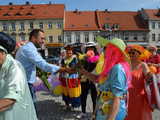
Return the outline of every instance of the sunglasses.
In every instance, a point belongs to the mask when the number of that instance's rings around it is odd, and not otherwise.
[[[130,55],[136,55],[138,53],[139,55],[139,52],[135,51],[131,51],[127,53]]]

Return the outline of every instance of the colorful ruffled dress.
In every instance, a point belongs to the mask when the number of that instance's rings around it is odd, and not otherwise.
[[[63,100],[64,100],[66,104],[71,104],[73,108],[74,107],[78,107],[80,106],[80,102],[81,88],[79,76],[80,75],[76,72],[71,74],[64,72],[60,74],[60,80],[62,84],[63,92]],[[77,58],[75,58],[77,57],[73,55],[72,57],[68,59],[66,58],[63,59],[61,63],[62,66],[67,67],[74,68],[75,66],[78,62]]]
[[[127,113],[126,103],[127,85],[126,75],[122,65],[121,64],[117,64],[110,70],[108,78],[105,79],[108,79],[104,81],[104,83],[98,85],[98,94],[96,110],[96,120],[107,120],[108,117],[111,110],[111,109],[113,102],[114,96],[120,97],[120,102],[119,111],[117,115],[116,116],[115,120],[124,120],[125,117]]]

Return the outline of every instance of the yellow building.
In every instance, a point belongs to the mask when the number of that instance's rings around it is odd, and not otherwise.
[[[36,4],[32,5],[31,3],[27,2],[23,5],[13,5],[13,3],[9,3],[9,5],[1,5],[0,8],[0,31],[2,31],[11,35],[17,41],[23,41],[28,40],[29,36],[29,32],[30,33],[32,29],[37,28],[43,29],[45,33],[46,37],[46,42],[49,43],[63,43],[63,29],[64,11],[65,7],[64,4],[51,4],[53,3],[45,4]]]

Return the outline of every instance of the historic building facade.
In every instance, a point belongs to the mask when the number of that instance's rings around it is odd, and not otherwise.
[[[141,19],[147,23],[149,31],[149,36],[148,34],[149,38],[149,43],[155,44],[159,46],[160,46],[160,9],[144,9],[142,8],[139,12],[141,16]]]
[[[32,4],[27,2],[23,5],[14,5],[13,3],[9,3],[9,5],[0,5],[0,30],[9,34],[18,41],[24,41],[28,40],[29,34],[33,28],[38,28],[43,29],[45,32],[48,51],[54,52],[53,47],[61,47],[67,43],[77,43],[96,42],[96,35],[102,35],[107,39],[111,39],[115,37],[121,38],[129,44],[140,44],[145,46],[149,43],[156,44],[160,46],[160,9],[142,9],[138,11],[108,11],[107,9],[103,11],[96,10],[94,11],[80,11],[77,9],[74,11],[65,11],[65,4],[52,4],[51,2],[47,4]]]
[[[28,40],[28,36],[32,29],[37,28],[39,28],[45,31],[46,37],[46,42],[48,43],[59,42],[63,42],[63,26],[64,12],[65,6],[62,4],[50,4],[52,3],[46,4],[41,4],[33,5],[28,2],[25,3],[27,4],[21,5],[13,5],[12,3],[8,4],[10,5],[0,6],[0,30],[9,34],[15,39],[18,41],[24,40],[22,41]]]

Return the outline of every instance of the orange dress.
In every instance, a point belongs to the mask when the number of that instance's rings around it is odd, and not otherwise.
[[[129,89],[129,96],[128,111],[128,115],[125,120],[152,120],[152,110],[151,110],[147,101],[147,97],[145,91],[145,78],[144,74],[142,70],[142,66],[140,64],[139,69],[137,69],[132,71],[132,78],[131,85],[132,85]]]

